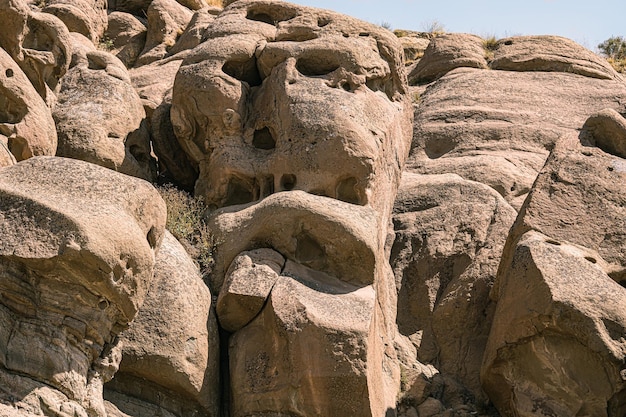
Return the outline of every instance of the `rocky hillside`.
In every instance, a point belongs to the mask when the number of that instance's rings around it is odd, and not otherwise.
[[[223,10],[202,0],[0,0],[0,417],[473,417],[625,417],[626,409],[626,82],[606,61],[568,39],[552,36],[515,37],[494,41],[467,34],[400,34],[339,14],[273,0],[231,0]],[[195,194],[194,207],[167,207],[154,185],[168,184]],[[166,218],[172,219],[194,225],[184,238]]]

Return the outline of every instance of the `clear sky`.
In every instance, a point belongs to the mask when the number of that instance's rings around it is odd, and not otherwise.
[[[287,0],[293,3],[334,10],[377,24],[385,23],[396,29],[424,30],[431,22],[436,21],[442,24],[447,32],[467,32],[485,36],[495,36],[499,38],[516,35],[550,34],[563,36],[575,40],[590,49],[595,50],[598,43],[612,36],[626,36],[626,0],[528,0],[524,1],[466,0]]]

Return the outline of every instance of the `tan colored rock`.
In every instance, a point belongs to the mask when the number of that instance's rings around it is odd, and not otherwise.
[[[195,12],[189,23],[183,33],[181,34],[176,43],[169,51],[170,56],[186,50],[192,49],[201,43],[205,31],[222,9],[215,7],[204,7]]]
[[[372,395],[367,379],[363,377],[372,362],[372,348],[378,345],[373,329],[375,294],[371,286],[358,288],[316,271],[303,271],[301,266],[288,261],[285,270],[286,277],[280,277],[273,287],[268,304],[257,318],[232,336],[230,342],[231,387],[234,393],[231,415],[236,416],[254,415],[261,410],[270,410],[279,415],[291,415],[296,414],[328,416],[366,416],[383,415],[384,410],[377,410],[373,404],[380,400]]]
[[[144,15],[147,11],[153,0],[109,0],[109,9],[134,14],[140,16]],[[208,1],[202,0],[177,0],[178,3],[192,10],[197,10],[201,9],[207,5]]]
[[[15,160],[20,161],[34,156],[47,155],[54,155],[57,149],[57,134],[50,110],[33,87],[27,77],[17,63],[0,47],[0,65],[2,69],[0,73],[0,166],[10,165]]]
[[[626,160],[596,148],[580,145],[577,135],[571,135],[558,142],[537,179],[508,238],[492,295],[498,304],[484,359],[481,378],[484,388],[503,415],[569,415],[620,416],[626,401],[626,380],[622,377],[626,346],[623,335],[626,331],[626,316],[623,309],[626,304],[626,251],[624,247],[626,194],[625,182]]]
[[[427,38],[416,36],[411,36],[410,35],[406,36],[398,37],[403,47],[405,59],[406,64],[412,63],[422,58],[431,40]]]
[[[46,4],[42,11],[57,16],[66,25],[70,32],[75,32],[80,33],[88,38],[93,42],[97,44],[104,34],[107,27],[107,0],[45,0]]]
[[[601,57],[571,40],[557,36],[518,36],[499,40],[497,47],[494,52],[494,58],[489,67],[496,70],[521,71],[563,72],[571,73],[593,78],[606,79],[622,79],[615,70]]]
[[[66,72],[70,64],[71,52],[69,33],[63,22],[50,14],[31,11],[23,0],[1,0],[0,5],[0,19],[3,23],[0,27],[0,45],[17,63],[27,76],[41,97],[48,103],[54,103],[54,94],[49,93],[56,91],[59,80]]]
[[[194,413],[217,417],[219,404],[219,341],[216,321],[212,306],[211,293],[204,283],[197,267],[181,245],[170,233],[166,232],[156,259],[154,280],[142,308],[129,328],[120,337],[123,348],[120,369],[116,376],[105,388],[155,405],[176,415],[190,415]],[[114,403],[119,409],[129,414],[134,415],[123,403]],[[145,390],[146,380],[152,388]],[[116,398],[115,392],[107,397]]]
[[[523,233],[529,230],[534,230],[547,236],[558,242],[567,242],[584,247],[597,252],[607,264],[603,269],[618,282],[626,282],[626,189],[623,184],[626,173],[626,160],[596,148],[580,145],[577,136],[564,137],[557,145],[539,175],[515,225],[512,229],[503,256],[503,266],[508,262],[506,257],[512,253],[513,246]]]
[[[220,318],[220,325],[229,332],[236,332],[246,325],[259,314],[269,296],[272,289],[283,269],[285,261],[280,253],[267,249],[259,249],[239,254],[233,261],[227,272],[225,281],[219,296],[217,304],[217,313]]]
[[[562,135],[578,132],[589,115],[607,108],[620,109],[619,101],[626,100],[626,88],[621,81],[603,80],[563,73],[494,71],[470,69],[456,69],[440,79],[420,96],[416,110],[413,147],[408,163],[410,171],[420,173],[456,173],[462,177],[487,184],[498,191],[509,203],[519,208],[550,150]]]
[[[589,136],[588,138],[591,145],[596,146],[608,153],[612,154],[626,160],[626,119],[614,109],[609,108],[600,111],[591,115],[584,124],[583,129]]]
[[[145,47],[136,61],[137,66],[145,65],[164,58],[188,25],[193,15],[191,11],[174,0],[153,0],[147,10],[148,25],[148,29]]]
[[[171,96],[171,93],[175,78],[182,61],[177,59],[166,59],[129,70],[132,84],[142,101],[142,103],[148,117],[152,117],[152,112],[166,101],[166,97]],[[167,101],[171,103],[171,98]]]
[[[275,1],[237,1],[225,9],[206,30],[204,42],[186,54],[174,84],[171,117],[178,140],[201,173],[194,191],[211,205],[222,208],[212,213],[209,226],[216,236],[215,266],[211,278],[214,288],[225,291],[224,278],[234,259],[244,251],[270,248],[286,259],[286,265],[255,319],[233,334],[229,345],[233,416],[241,417],[260,414],[345,415],[379,416],[394,410],[400,379],[393,342],[395,334],[395,289],[385,250],[390,215],[402,165],[409,147],[411,108],[407,93],[401,45],[390,31],[334,13]],[[238,307],[226,305],[220,311],[229,311]]]
[[[178,142],[174,132],[170,117],[171,109],[171,93],[152,113],[150,120],[150,132],[153,151],[156,156],[158,161],[159,181],[162,183],[170,183],[189,192],[193,192],[194,186],[198,177],[198,173]],[[142,68],[150,67],[152,65],[141,67]]]
[[[152,280],[156,252],[164,233],[165,205],[154,188],[146,183],[85,162],[53,157],[35,157],[0,170],[0,270],[2,276],[0,306],[0,384],[4,404],[10,404],[27,414],[48,415],[105,416],[101,385],[112,377],[121,358],[116,337],[135,316],[145,297]]]
[[[626,319],[626,290],[611,279],[600,265],[600,258],[597,253],[563,241],[559,242],[538,232],[528,231],[507,252],[508,261],[503,263],[498,278],[500,285],[498,304],[481,375],[484,388],[503,416],[576,416],[584,415],[617,417],[623,415],[623,405],[626,400],[626,384],[624,374]]]
[[[149,135],[148,128],[144,120],[145,114],[139,98],[130,83],[130,77],[122,62],[107,52],[96,50],[84,50],[84,46],[76,49],[75,65],[63,79],[63,84],[59,93],[58,102],[53,112],[59,139],[57,155],[88,161],[126,174],[149,180],[155,179],[155,168],[150,153]]]
[[[147,32],[147,28],[138,18],[128,13],[120,12],[113,12],[108,14],[108,26],[105,34],[106,38],[112,42],[112,48],[110,52],[116,56],[128,67],[132,67],[145,46]]]
[[[489,300],[489,293],[494,283],[501,253],[510,228],[517,213],[492,189],[485,185],[465,180],[455,175],[418,175],[405,172],[395,203],[393,220],[396,233],[390,259],[398,289],[398,330],[414,343],[417,349],[417,358],[421,363],[436,366],[440,373],[463,384],[473,397],[472,403],[487,404],[487,399],[482,391],[479,378],[482,356],[490,330],[495,304]]]
[[[417,65],[409,75],[409,82],[412,84],[421,84],[431,82],[437,79],[456,68],[465,67],[487,69],[487,63],[483,46],[483,39],[476,35],[451,33],[438,36],[431,40],[422,57]]]

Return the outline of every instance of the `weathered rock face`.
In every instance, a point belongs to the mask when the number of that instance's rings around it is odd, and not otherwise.
[[[14,59],[30,80],[37,91],[48,104],[54,102],[54,95],[49,92],[56,90],[59,80],[66,72],[70,64],[71,52],[69,32],[63,22],[56,17],[49,14],[31,11],[23,0],[1,0],[0,5],[0,46]]]
[[[148,29],[146,41],[144,48],[137,60],[137,65],[144,65],[161,59],[165,57],[171,47],[175,44],[178,37],[184,30],[192,18],[192,12],[174,0],[154,0],[147,9]]]
[[[180,244],[170,233],[166,233],[156,259],[154,280],[141,310],[128,330],[120,335],[123,357],[119,371],[114,380],[106,386],[107,390],[105,397],[112,402],[121,410],[127,410],[128,396],[135,397],[179,415],[201,415],[218,416],[219,394],[219,343],[216,320],[213,309],[210,291],[203,282],[197,267]],[[148,391],[144,387],[147,382],[151,387]]]
[[[112,55],[106,52],[75,47],[74,66],[63,79],[56,106],[53,112],[59,139],[57,155],[88,161],[126,174],[149,180],[156,177],[154,163],[150,155],[149,133],[144,119],[145,115],[140,99],[130,83],[130,78],[123,64]]]
[[[493,295],[498,304],[482,370],[483,388],[505,416],[556,415],[570,416],[581,415],[622,416],[626,402],[626,383],[623,377],[623,367],[626,349],[624,338],[626,331],[625,297],[626,265],[624,242],[626,227],[624,221],[626,160],[596,148],[580,145],[575,136],[559,142],[540,174],[511,232],[504,251]]]
[[[440,77],[453,69],[463,67],[484,69],[487,68],[487,61],[485,57],[485,51],[483,47],[483,39],[476,35],[464,34],[443,34],[432,39],[426,49],[422,58],[409,75],[409,79],[412,84],[430,82]]]
[[[35,157],[0,171],[0,293],[0,386],[3,406],[15,407],[13,415],[49,415],[106,416],[102,396],[102,384],[114,375],[121,356],[117,346],[117,336],[135,316],[145,297],[152,279],[156,250],[164,234],[165,204],[149,184],[85,162],[53,157]]]
[[[16,160],[20,161],[33,156],[48,155],[54,155],[57,149],[57,136],[53,119],[50,110],[35,90],[27,77],[16,63],[4,50],[0,48],[0,65],[2,69],[0,73],[0,142],[1,146],[0,157],[0,166],[6,166],[12,161]]]
[[[201,172],[195,189],[210,204],[221,208],[210,219],[218,244],[212,282],[220,292],[218,319],[223,313],[227,328],[234,331],[229,344],[233,416],[245,416],[263,413],[318,415],[383,415],[394,406],[399,377],[392,347],[395,308],[393,283],[384,250],[386,230],[402,164],[407,153],[411,112],[407,97],[401,46],[389,31],[333,13],[272,1],[239,1],[224,10],[205,31],[204,42],[187,55],[177,75],[173,91],[171,116],[177,138]],[[267,262],[246,253],[269,248],[281,262]],[[249,295],[241,292],[241,280],[255,280]],[[343,354],[337,347],[338,340],[346,340]]]
[[[90,39],[92,42],[97,43],[103,35],[107,27],[107,0],[46,0],[46,5],[41,11],[57,16],[66,25],[70,32],[76,32],[81,34]]]
[[[587,117],[593,113],[608,108],[621,110],[626,99],[626,86],[620,80],[606,80],[556,72],[521,72],[463,69],[456,69],[438,80],[421,95],[416,112],[413,147],[408,163],[410,171],[422,173],[456,173],[464,178],[488,184],[501,194],[516,208],[520,207],[549,151],[561,135],[574,133],[583,126]]]
[[[494,282],[500,257],[509,229],[516,217],[515,211],[496,192],[485,185],[465,180],[455,175],[418,175],[405,172],[395,204],[393,220],[396,234],[391,254],[391,264],[395,274],[398,291],[398,327],[401,334],[409,338],[418,351],[417,359],[422,363],[436,366],[441,373],[453,378],[465,385],[467,404],[446,404],[450,406],[464,406],[487,402],[478,379],[484,349],[491,325],[495,304],[489,300],[489,292]],[[425,401],[424,396],[413,401]]]
[[[145,46],[147,31],[145,24],[141,22],[138,18],[128,13],[120,12],[113,12],[108,14],[108,26],[105,35],[112,43],[112,48],[110,52],[119,58],[128,68],[134,65],[137,58]]]
[[[489,66],[494,70],[523,71],[560,72],[577,74],[591,78],[606,79],[622,79],[608,62],[589,50],[569,39],[556,36],[519,36],[500,40],[494,51],[494,56]]]

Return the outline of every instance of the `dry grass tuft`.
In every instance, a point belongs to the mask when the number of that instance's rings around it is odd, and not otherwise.
[[[166,227],[181,243],[190,255],[199,265],[202,275],[206,278],[211,271],[214,262],[213,257],[214,242],[213,237],[204,219],[204,216],[207,209],[203,201],[190,195],[186,192],[178,189],[171,185],[166,185],[157,188],[167,207],[167,218]]]
[[[224,7],[224,1],[222,0],[204,0],[207,5],[209,6]]]

